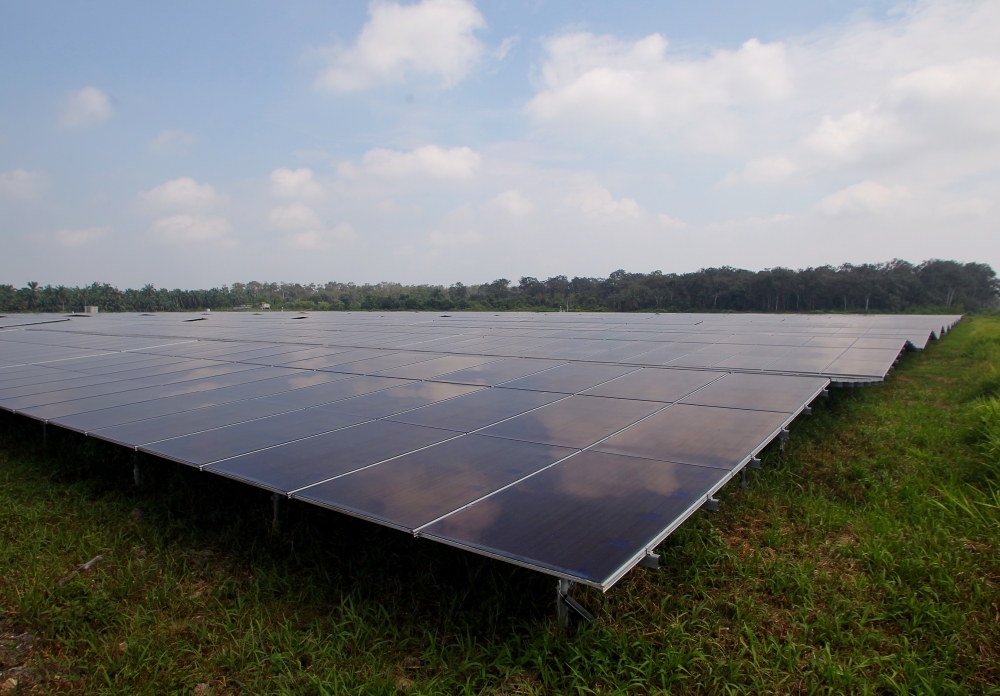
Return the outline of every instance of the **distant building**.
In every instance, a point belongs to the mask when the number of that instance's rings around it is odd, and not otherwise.
[[[86,305],[88,306],[84,306],[83,311],[86,314],[95,314],[99,313],[99,306]]]
[[[252,309],[252,305],[248,304],[244,304],[242,305],[234,306],[234,310],[248,310]]]
[[[270,305],[271,304],[262,302],[260,306],[261,309],[264,310],[270,309]]]

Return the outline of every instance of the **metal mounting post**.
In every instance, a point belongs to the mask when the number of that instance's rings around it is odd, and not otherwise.
[[[749,469],[761,469],[761,459],[754,456],[747,465]]]
[[[567,596],[572,585],[571,581],[560,578],[557,585],[557,624],[562,630],[569,626],[569,609],[564,600]]]
[[[804,407],[802,411],[802,415],[812,415],[812,408],[808,406]]]
[[[829,398],[830,394],[828,387],[827,389],[822,390],[819,395],[822,398]]]
[[[782,429],[779,434],[779,438],[781,441],[785,441],[789,439],[790,437],[790,431],[787,429]]]
[[[280,532],[280,516],[282,495],[276,492],[272,493],[273,513],[273,517],[272,524],[274,533]]]
[[[133,461],[133,469],[134,483],[136,486],[140,486],[141,482],[139,456],[138,452],[134,450],[132,459]]]
[[[714,498],[708,498],[702,506],[702,509],[713,512],[718,512],[719,508],[719,500]]]
[[[746,489],[747,485],[747,470],[745,466],[740,472],[740,485],[741,489]]]
[[[647,552],[646,556],[641,560],[639,561],[638,565],[649,569],[658,570],[660,566],[659,564],[660,558],[659,554],[655,554],[651,552]]]
[[[581,618],[588,623],[595,621],[595,617],[581,605],[568,595],[574,584],[571,580],[559,578],[557,586],[557,621],[560,628],[565,629],[569,627],[569,615],[570,609]]]
[[[47,429],[47,421],[43,421],[42,424],[43,446],[46,447],[48,446]]]

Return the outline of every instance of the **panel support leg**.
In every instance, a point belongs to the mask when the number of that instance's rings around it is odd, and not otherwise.
[[[43,446],[47,448],[48,444],[47,429],[47,421],[42,421]]]
[[[135,486],[140,486],[141,482],[139,457],[138,452],[134,451],[132,459],[133,461],[133,470],[134,482]]]
[[[747,471],[745,466],[740,473],[740,485],[741,489],[746,489],[747,485]]]
[[[276,534],[280,532],[280,522],[281,504],[283,496],[277,492],[272,493],[273,515],[272,526],[273,524],[273,532]]]
[[[568,594],[575,583],[567,579],[559,578],[557,588],[557,621],[560,629],[566,630],[569,626],[569,620],[571,611],[588,623],[595,621],[595,617]]]
[[[568,580],[560,578],[557,585],[557,623],[560,629],[566,629],[569,624],[569,608],[565,601],[571,588],[573,583]]]

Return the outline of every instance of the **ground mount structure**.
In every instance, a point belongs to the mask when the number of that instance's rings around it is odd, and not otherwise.
[[[716,491],[758,464],[757,454],[772,441],[787,437],[789,424],[830,388],[881,383],[904,349],[919,350],[954,326],[960,316],[899,315],[460,313],[217,312],[172,314],[12,315],[0,318],[0,409],[272,491],[276,500],[296,499],[555,576],[563,598],[572,582],[606,590],[636,565],[656,565],[655,547],[698,509],[714,506]]]

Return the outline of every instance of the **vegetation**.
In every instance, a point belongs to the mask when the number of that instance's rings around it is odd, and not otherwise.
[[[635,569],[606,595],[577,586],[574,596],[599,618],[563,638],[554,624],[554,579],[306,505],[292,505],[278,535],[269,529],[270,503],[267,493],[160,460],[143,461],[143,486],[133,486],[130,454],[123,449],[52,428],[44,446],[39,423],[4,413],[0,419],[0,688],[13,693],[164,694],[411,694],[876,693],[999,693],[1000,685],[1000,318],[979,316],[964,320],[943,340],[904,357],[885,386],[837,391],[794,424],[786,454],[770,450],[745,491],[731,485],[723,492],[721,513],[699,513],[661,546],[662,570]],[[70,572],[98,554],[103,559],[84,574]]]
[[[258,308],[264,302],[276,309],[311,310],[553,310],[561,308],[594,311],[878,311],[883,312],[930,311],[957,313],[997,307],[1000,285],[993,269],[985,264],[932,260],[916,265],[897,260],[888,263],[811,268],[797,271],[778,267],[758,272],[729,268],[711,268],[685,274],[613,272],[607,279],[558,276],[543,281],[523,276],[516,285],[503,278],[483,285],[411,286],[385,282],[377,285],[329,282],[324,285],[250,282],[206,290],[155,289],[152,285],[122,291],[104,282],[81,288],[40,286],[35,281],[20,289],[0,284],[0,312],[30,311],[41,312],[79,311],[85,305],[98,305],[102,311],[178,311],[200,309]]]

